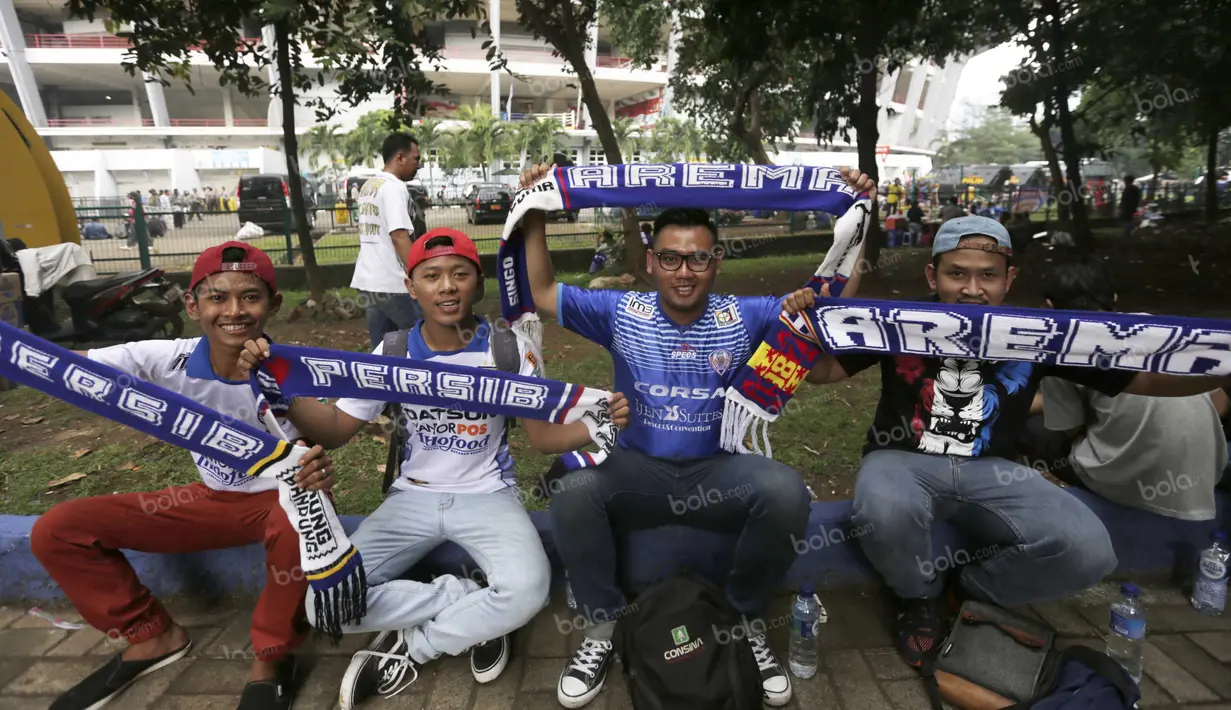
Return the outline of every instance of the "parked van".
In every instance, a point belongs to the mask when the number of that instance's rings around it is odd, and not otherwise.
[[[241,226],[248,222],[253,222],[267,231],[282,233],[288,223],[294,229],[294,220],[289,214],[290,205],[289,188],[285,176],[274,174],[258,174],[241,177],[237,189],[238,208],[237,212]],[[305,204],[308,215],[309,226],[314,226],[316,217],[317,199],[315,182],[303,176],[303,189]]]

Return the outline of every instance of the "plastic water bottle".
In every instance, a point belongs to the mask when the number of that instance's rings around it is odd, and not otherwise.
[[[569,609],[576,610],[577,608],[575,597],[566,571],[564,576],[565,582],[566,603]]]
[[[1225,609],[1228,584],[1228,563],[1231,553],[1228,547],[1226,532],[1219,530],[1211,534],[1212,545],[1202,552],[1198,566],[1198,571],[1191,600],[1192,606],[1199,611],[1210,616],[1220,616]]]
[[[810,584],[804,583],[801,587],[792,609],[792,624],[789,645],[789,667],[792,674],[798,678],[805,679],[810,678],[816,673],[818,665],[818,655],[817,638],[824,614],[823,609]]]
[[[1106,641],[1106,654],[1123,666],[1135,682],[1140,682],[1142,674],[1143,654],[1146,631],[1146,610],[1139,600],[1140,591],[1136,584],[1124,583],[1121,588],[1122,596],[1111,603],[1109,631]]]

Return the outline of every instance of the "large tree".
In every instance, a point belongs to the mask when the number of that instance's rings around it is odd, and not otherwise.
[[[1015,123],[1011,114],[1003,109],[994,108],[978,111],[962,126],[951,134],[945,134],[937,150],[936,162],[941,165],[978,164],[1015,164],[1037,159],[1040,153],[1039,141],[1029,128]]]
[[[295,107],[301,104],[314,108],[318,120],[328,120],[343,105],[356,106],[379,94],[394,94],[395,111],[400,115],[417,113],[420,96],[438,89],[420,68],[423,60],[440,61],[440,46],[430,39],[424,29],[427,22],[457,17],[482,16],[485,5],[477,0],[271,0],[259,4],[234,0],[197,0],[187,3],[149,3],[142,0],[68,0],[70,15],[90,19],[104,13],[113,31],[126,24],[132,28],[118,33],[132,43],[122,64],[130,74],[141,72],[162,83],[181,82],[193,90],[193,52],[201,52],[216,69],[219,84],[253,97],[276,95],[280,104],[292,211],[306,272],[311,301],[321,305],[324,299],[324,284],[315,258],[299,166]],[[273,28],[274,46],[245,42],[242,26],[255,22]],[[314,57],[320,69],[308,69],[305,53]],[[333,91],[313,93],[332,81]]]

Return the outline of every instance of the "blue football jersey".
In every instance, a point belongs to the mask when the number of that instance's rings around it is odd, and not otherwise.
[[[561,284],[558,293],[558,316],[562,326],[606,348],[612,356],[615,370],[615,389],[629,398],[631,414],[629,427],[620,433],[620,445],[660,459],[694,459],[718,454],[725,392],[735,371],[747,362],[781,311],[781,300],[776,297],[741,297],[711,294],[704,315],[686,327],[674,323],[660,311],[658,294],[583,289]]]

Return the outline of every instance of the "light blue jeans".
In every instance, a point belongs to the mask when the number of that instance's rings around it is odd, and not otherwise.
[[[473,646],[514,631],[529,622],[548,602],[551,568],[539,536],[514,488],[493,493],[481,494],[446,494],[417,490],[390,490],[390,494],[350,537],[362,557],[368,584],[366,616],[357,624],[343,626],[346,633],[405,630],[412,660],[421,664],[444,655],[460,655]],[[467,551],[481,570],[488,586],[483,588],[470,576],[443,575],[426,584],[399,578],[417,562],[444,541],[452,541]],[[312,590],[307,594],[307,617],[315,619]]]
[[[948,456],[897,450],[876,450],[864,456],[855,485],[852,524],[863,551],[894,592],[903,599],[939,596],[947,573],[960,569],[960,583],[973,596],[1007,607],[1050,601],[1072,595],[1100,581],[1114,570],[1118,562],[1108,532],[1098,517],[1078,499],[1045,479],[1036,470],[1002,458]],[[958,549],[935,550],[932,545],[931,524],[942,519],[955,527],[963,539]]]

